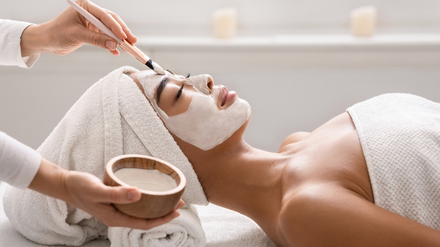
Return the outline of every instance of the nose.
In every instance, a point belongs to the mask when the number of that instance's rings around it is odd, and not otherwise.
[[[204,74],[200,75],[188,78],[185,83],[192,86],[196,89],[196,91],[206,94],[210,94],[214,86],[213,79],[210,75]]]
[[[208,75],[207,80],[207,86],[210,92],[212,91],[214,84],[213,79],[212,77]]]

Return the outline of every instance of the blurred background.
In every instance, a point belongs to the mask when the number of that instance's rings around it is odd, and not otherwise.
[[[440,1],[436,0],[337,0],[333,1],[317,0],[273,0],[269,1],[249,0],[163,0],[159,1],[141,0],[95,0],[95,4],[118,13],[139,39],[137,46],[163,67],[184,75],[206,73],[212,75],[216,84],[222,84],[235,91],[251,104],[253,113],[245,137],[247,142],[257,148],[269,151],[276,151],[283,140],[290,134],[297,131],[312,131],[353,104],[383,93],[400,92],[416,94],[440,103]],[[129,65],[141,70],[147,69],[125,52],[116,57],[104,50],[89,46],[84,46],[70,55],[60,56],[49,54],[42,55],[37,63],[30,69],[0,66],[0,130],[36,149],[40,145],[79,97],[95,82],[120,66]],[[23,0],[7,1],[1,0],[0,18],[40,23],[53,19],[69,6],[61,0]],[[369,6],[366,11],[362,6]]]

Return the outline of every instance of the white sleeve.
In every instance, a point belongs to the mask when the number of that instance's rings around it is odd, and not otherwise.
[[[40,166],[41,160],[41,155],[31,148],[21,143],[3,132],[0,132],[0,181],[3,181],[17,188],[24,189],[28,187],[35,176]]]
[[[28,68],[32,67],[39,57],[39,55],[35,55],[26,57],[21,57],[21,46],[20,48],[21,38],[22,34],[26,27],[32,24],[31,23],[0,19],[0,65],[11,65],[18,66],[24,68]]]

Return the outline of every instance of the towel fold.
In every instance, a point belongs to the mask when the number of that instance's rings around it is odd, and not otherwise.
[[[121,247],[144,246],[153,247],[157,246],[172,247],[203,246],[206,244],[206,239],[196,210],[193,205],[189,205],[189,207],[184,210],[180,210],[181,216],[175,219],[169,223],[155,228],[148,231],[144,231],[127,228],[121,228],[113,227],[109,228],[108,236],[111,242],[111,247]]]
[[[200,183],[191,165],[162,123],[145,97],[127,73],[138,72],[132,67],[122,67],[112,72],[93,85],[73,106],[37,151],[45,158],[66,169],[87,172],[103,179],[105,164],[113,157],[123,154],[137,154],[150,155],[168,161],[180,169],[185,175],[187,179],[187,185],[183,198],[187,204],[207,204],[207,200]],[[52,245],[60,244],[78,246],[93,239],[107,238],[107,227],[87,213],[71,206],[63,201],[48,197],[31,190],[21,190],[14,188],[10,188],[5,192],[4,205],[5,212],[12,225],[26,237],[31,240],[41,244]],[[180,233],[172,234],[167,229],[177,229],[174,225],[178,225],[183,229],[193,229],[181,234],[193,234],[189,236],[183,236],[182,246],[204,246],[205,238],[199,221],[194,218],[193,212],[188,208],[180,210],[181,218],[161,227],[169,238],[175,238]],[[156,236],[162,239],[163,234],[157,235],[158,230],[146,231],[135,231],[123,228],[110,229],[112,236],[119,236],[119,241],[133,238],[134,234]],[[143,246],[138,241],[139,245],[123,245],[126,246]]]

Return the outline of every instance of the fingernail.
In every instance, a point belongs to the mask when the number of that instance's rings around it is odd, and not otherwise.
[[[137,195],[136,191],[130,190],[132,191],[128,191],[127,196],[128,200],[131,201],[135,201],[137,199]]]
[[[124,31],[121,30],[121,33],[125,40],[127,37],[127,36]]]
[[[112,41],[106,41],[106,44],[105,44],[107,48],[111,50],[115,50],[117,45],[116,42]]]

